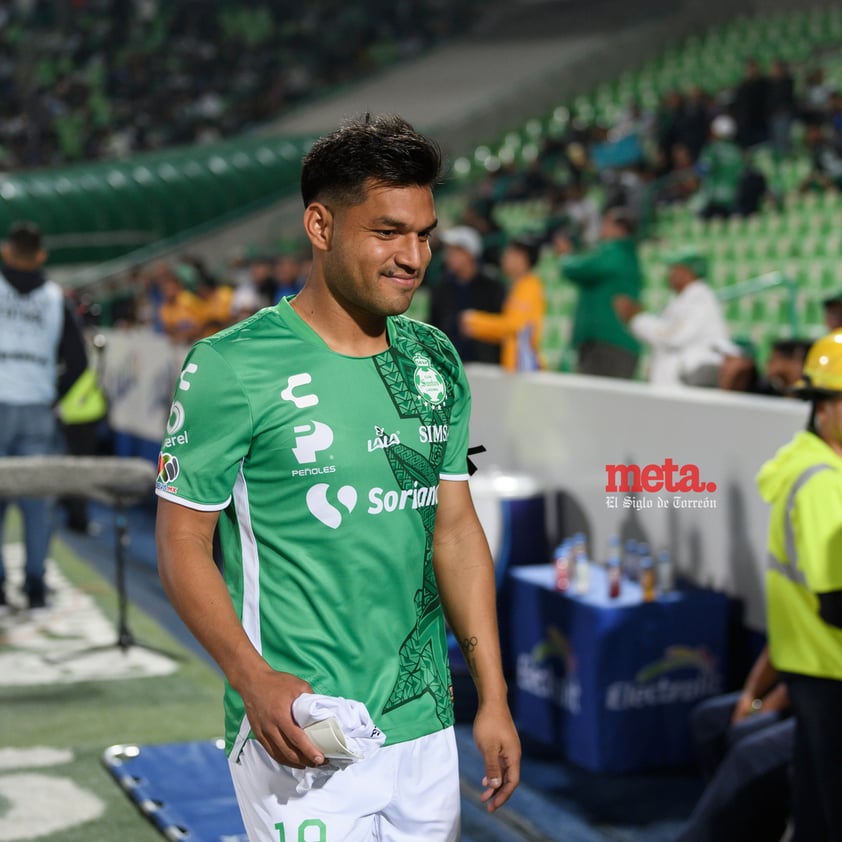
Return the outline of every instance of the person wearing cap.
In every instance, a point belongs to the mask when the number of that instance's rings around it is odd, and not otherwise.
[[[737,208],[740,186],[745,164],[743,152],[734,139],[737,132],[737,124],[731,115],[720,114],[711,121],[710,139],[701,152],[698,165],[701,176],[700,194],[702,203],[701,217],[706,218],[717,216],[730,216]]]
[[[500,314],[466,309],[461,317],[461,330],[469,338],[501,344],[500,364],[505,371],[523,371],[541,369],[540,344],[546,305],[542,279],[534,271],[539,251],[539,245],[528,237],[515,237],[508,242],[501,257],[501,268],[504,276],[512,283]]]
[[[786,685],[796,721],[793,790],[794,842],[837,842],[842,839],[842,703],[842,333],[836,332],[815,341],[805,361],[802,380],[795,386],[799,396],[812,403],[807,426],[762,466],[756,481],[761,498],[771,506],[766,577],[767,633],[771,663]]]
[[[619,318],[625,322],[635,337],[650,347],[649,382],[665,386],[693,385],[718,386],[720,365],[726,353],[739,353],[730,339],[727,326],[719,303],[711,289],[704,281],[707,265],[705,257],[693,247],[685,247],[666,255],[666,262],[669,268],[668,283],[676,294],[659,315],[644,312],[638,303],[625,296],[618,296],[614,303]]]
[[[19,222],[12,225],[0,249],[0,416],[0,456],[40,456],[55,453],[57,434],[56,404],[87,369],[87,354],[81,329],[69,302],[58,285],[46,278],[42,268],[48,256],[43,246],[40,228],[32,222]],[[25,577],[23,586],[30,610],[46,607],[45,565],[51,533],[50,505],[46,499],[22,498],[17,503],[23,517],[25,553]],[[6,502],[0,500],[0,612],[9,611],[2,553],[2,531]]]
[[[202,299],[193,291],[198,283],[198,273],[192,265],[181,262],[175,266],[165,263],[158,270],[156,274],[162,300],[159,309],[159,316],[164,332],[176,343],[189,344],[198,339],[202,334],[207,320],[206,307]]]
[[[439,236],[444,248],[444,272],[432,292],[428,321],[445,332],[456,348],[463,363],[476,362],[500,364],[500,344],[472,338],[462,333],[460,322],[463,313],[469,309],[498,314],[501,310],[505,296],[505,288],[500,282],[486,274],[481,265],[483,250],[482,238],[473,227],[461,225],[445,231]]]
[[[593,248],[580,254],[573,254],[573,245],[568,235],[557,231],[553,239],[555,250],[560,256],[560,270],[563,277],[578,288],[578,296],[573,323],[572,345],[577,353],[576,373],[631,379],[636,371],[640,349],[639,343],[619,318],[611,304],[616,295],[624,295],[636,302],[640,295],[642,279],[634,237],[635,221],[628,208],[616,206],[603,213],[599,240]]]

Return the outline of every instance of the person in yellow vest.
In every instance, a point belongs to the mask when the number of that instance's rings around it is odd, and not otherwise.
[[[543,282],[534,270],[538,258],[539,248],[537,243],[526,236],[510,239],[501,256],[501,270],[511,284],[500,313],[494,313],[468,309],[462,313],[460,327],[466,337],[481,341],[501,343],[501,366],[508,371],[522,371],[543,368],[540,355],[540,345],[546,306]]]
[[[757,480],[760,495],[772,506],[768,542],[768,569],[766,575],[767,629],[771,662],[786,684],[796,720],[793,806],[794,842],[840,842],[842,838],[842,332],[835,332],[814,342],[805,360],[802,379],[795,385],[799,396],[813,403],[806,431],[800,432],[761,468]]]
[[[98,454],[100,449],[100,423],[108,414],[108,402],[104,391],[100,384],[101,358],[106,341],[101,333],[92,338],[87,367],[57,404],[56,409],[67,453],[74,456],[93,456]],[[90,532],[89,513],[85,497],[68,497],[62,499],[61,503],[66,513],[66,524],[69,529],[84,534]]]

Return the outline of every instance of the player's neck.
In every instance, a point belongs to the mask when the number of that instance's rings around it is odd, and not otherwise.
[[[325,291],[318,289],[315,285],[308,283],[292,300],[291,305],[297,313],[323,340],[331,350],[344,355],[363,357],[372,356],[385,350],[389,344],[385,317],[354,310],[344,306]]]

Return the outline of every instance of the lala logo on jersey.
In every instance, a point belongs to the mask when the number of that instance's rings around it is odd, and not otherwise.
[[[435,407],[441,405],[447,397],[447,390],[445,380],[433,366],[428,358],[419,354],[412,359],[416,366],[413,379],[416,389],[427,402]]]
[[[328,491],[330,487],[327,483],[318,483],[307,490],[306,499],[307,506],[312,515],[322,523],[332,529],[336,529],[342,524],[342,512],[328,500]],[[346,510],[350,514],[356,506],[358,497],[356,489],[352,486],[346,485],[340,487],[336,493],[336,499]]]
[[[368,441],[368,452],[372,452],[381,449],[385,449],[394,445],[400,444],[398,433],[386,434],[384,428],[375,425],[375,438]]]

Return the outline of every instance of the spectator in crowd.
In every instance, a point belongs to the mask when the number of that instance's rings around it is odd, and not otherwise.
[[[164,261],[153,272],[160,290],[161,302],[158,311],[158,316],[164,333],[175,342],[181,344],[190,344],[203,335],[206,319],[206,309],[204,301],[193,291],[199,278],[195,268],[187,264],[172,265]]]
[[[469,309],[462,313],[460,325],[462,334],[471,339],[501,343],[500,363],[505,371],[527,371],[541,368],[540,346],[546,305],[542,279],[534,272],[539,253],[539,245],[535,240],[522,236],[511,239],[503,250],[501,265],[502,274],[509,282],[510,286],[500,313],[492,313]]]
[[[701,182],[695,160],[688,147],[682,144],[676,144],[672,152],[674,167],[672,171],[664,174],[664,181],[658,191],[658,200],[665,203],[678,202],[685,202],[698,192]]]
[[[602,222],[602,216],[599,206],[593,196],[589,194],[586,184],[574,182],[563,188],[563,199],[560,205],[554,208],[554,213],[564,219],[568,227],[571,241],[582,245],[588,248],[593,247],[599,240]]]
[[[778,677],[769,660],[768,648],[764,647],[752,668],[741,691],[713,697],[698,704],[691,713],[691,725],[702,771],[708,783],[690,818],[675,842],[779,842],[787,825],[791,800],[789,779],[793,753],[795,723],[792,718],[786,686]]]
[[[468,226],[456,226],[442,233],[440,240],[444,248],[444,272],[432,290],[429,317],[430,323],[442,329],[454,344],[463,362],[479,362],[500,364],[500,344],[470,338],[462,333],[460,323],[462,314],[467,310],[476,310],[491,313],[500,313],[505,296],[505,287],[496,279],[491,277],[480,264],[483,251],[482,239],[476,230]]]
[[[798,433],[762,467],[756,480],[761,497],[771,506],[766,577],[767,631],[771,664],[786,685],[795,720],[793,792],[794,842],[831,842],[842,839],[842,722],[838,713],[842,708],[842,567],[839,563],[842,539],[842,333],[835,332],[816,341],[805,359],[803,377],[797,387],[800,395],[812,403],[807,429]]]
[[[30,221],[12,224],[0,249],[0,420],[0,456],[42,456],[54,453],[57,435],[55,405],[87,369],[87,356],[82,332],[69,301],[56,284],[46,278],[42,268],[47,258],[39,227]],[[46,607],[45,563],[51,534],[50,503],[44,498],[21,498],[17,503],[23,517],[25,553],[25,577],[23,585],[30,610]],[[2,527],[8,502],[0,499],[0,610],[8,611],[5,569],[2,557]]]
[[[842,188],[842,147],[836,144],[829,135],[826,124],[817,119],[809,121],[805,124],[804,143],[810,156],[811,170],[800,186],[801,192]]]
[[[613,306],[614,297],[624,295],[636,302],[641,294],[642,280],[634,234],[634,220],[626,208],[616,207],[607,210],[603,216],[600,239],[594,248],[579,254],[573,254],[573,244],[566,234],[556,234],[553,245],[560,256],[560,268],[563,276],[577,287],[579,294],[574,317],[572,343],[577,352],[577,373],[631,379],[635,375],[640,347],[638,342],[617,315]]]
[[[833,85],[826,77],[824,67],[818,66],[807,72],[804,92],[802,98],[801,115],[806,124],[820,122],[827,113],[830,99],[834,89]]]
[[[744,159],[744,166],[737,185],[736,212],[745,217],[750,216],[758,212],[769,194],[768,183],[765,175],[752,159],[751,153],[746,152]]]
[[[179,386],[175,395],[190,422],[190,440],[161,455],[163,465],[180,464],[179,483],[158,482],[157,542],[162,580],[178,612],[226,673],[226,744],[231,774],[249,838],[275,839],[279,828],[319,824],[326,839],[456,840],[459,826],[459,775],[448,676],[445,613],[464,652],[480,697],[473,732],[484,766],[482,801],[491,812],[504,805],[519,781],[520,745],[510,714],[500,659],[492,559],[468,489],[469,386],[455,350],[438,329],[403,317],[430,261],[429,239],[436,222],[432,188],[440,176],[440,151],[401,119],[364,117],[316,141],[302,163],[303,223],[313,248],[313,270],[301,293],[251,322],[247,335],[237,328],[196,344],[186,359],[190,387]],[[324,769],[326,754],[303,728],[318,707],[337,713],[338,725],[370,755],[348,769]],[[377,519],[364,488],[399,488],[406,504]],[[211,538],[218,523],[224,555],[224,581],[211,556]],[[330,488],[313,474],[334,460],[341,480]],[[445,431],[445,438],[419,435],[419,429]]]
[[[275,303],[284,297],[297,294],[303,286],[306,278],[302,276],[302,263],[293,252],[284,252],[277,256],[274,261],[273,274],[276,281]]]
[[[198,278],[195,291],[196,295],[203,305],[203,323],[197,337],[208,336],[229,325],[232,321],[232,311],[233,289],[228,283],[220,283],[214,276],[207,274],[201,274]]]
[[[619,317],[637,339],[651,348],[649,380],[653,384],[667,386],[687,385],[700,386],[718,386],[719,369],[726,352],[736,352],[736,347],[730,340],[727,325],[718,300],[705,281],[708,261],[695,247],[686,247],[667,256],[669,286],[676,294],[659,315],[645,312],[638,302],[628,296],[618,295],[614,300],[614,306]]]
[[[732,109],[736,125],[736,141],[744,149],[766,142],[769,136],[768,104],[769,98],[769,80],[756,59],[750,57],[745,64],[744,77],[735,88]]]
[[[773,148],[779,155],[784,156],[789,154],[791,150],[791,136],[792,124],[797,114],[798,108],[794,79],[786,62],[781,59],[777,59],[772,62],[770,75],[768,81],[767,100],[769,134]]]
[[[691,85],[686,94],[676,127],[676,144],[685,148],[690,158],[694,161],[698,159],[707,140],[711,118],[711,107],[709,95],[699,85]],[[673,151],[673,165],[676,170],[680,167],[680,162],[675,159],[675,145]]]
[[[740,183],[744,168],[743,152],[734,141],[737,128],[734,118],[726,114],[720,114],[711,122],[711,138],[702,151],[699,161],[699,168],[701,175],[702,215],[705,219],[717,216],[729,216],[736,210]]]
[[[824,321],[828,331],[832,332],[842,328],[842,289],[840,291],[829,296],[823,300],[823,309]]]
[[[749,354],[730,354],[725,357],[720,368],[719,377],[719,387],[725,390],[772,396],[793,397],[792,388],[802,377],[804,359],[812,343],[809,339],[779,339],[772,343],[762,377],[758,372],[754,356]]]

